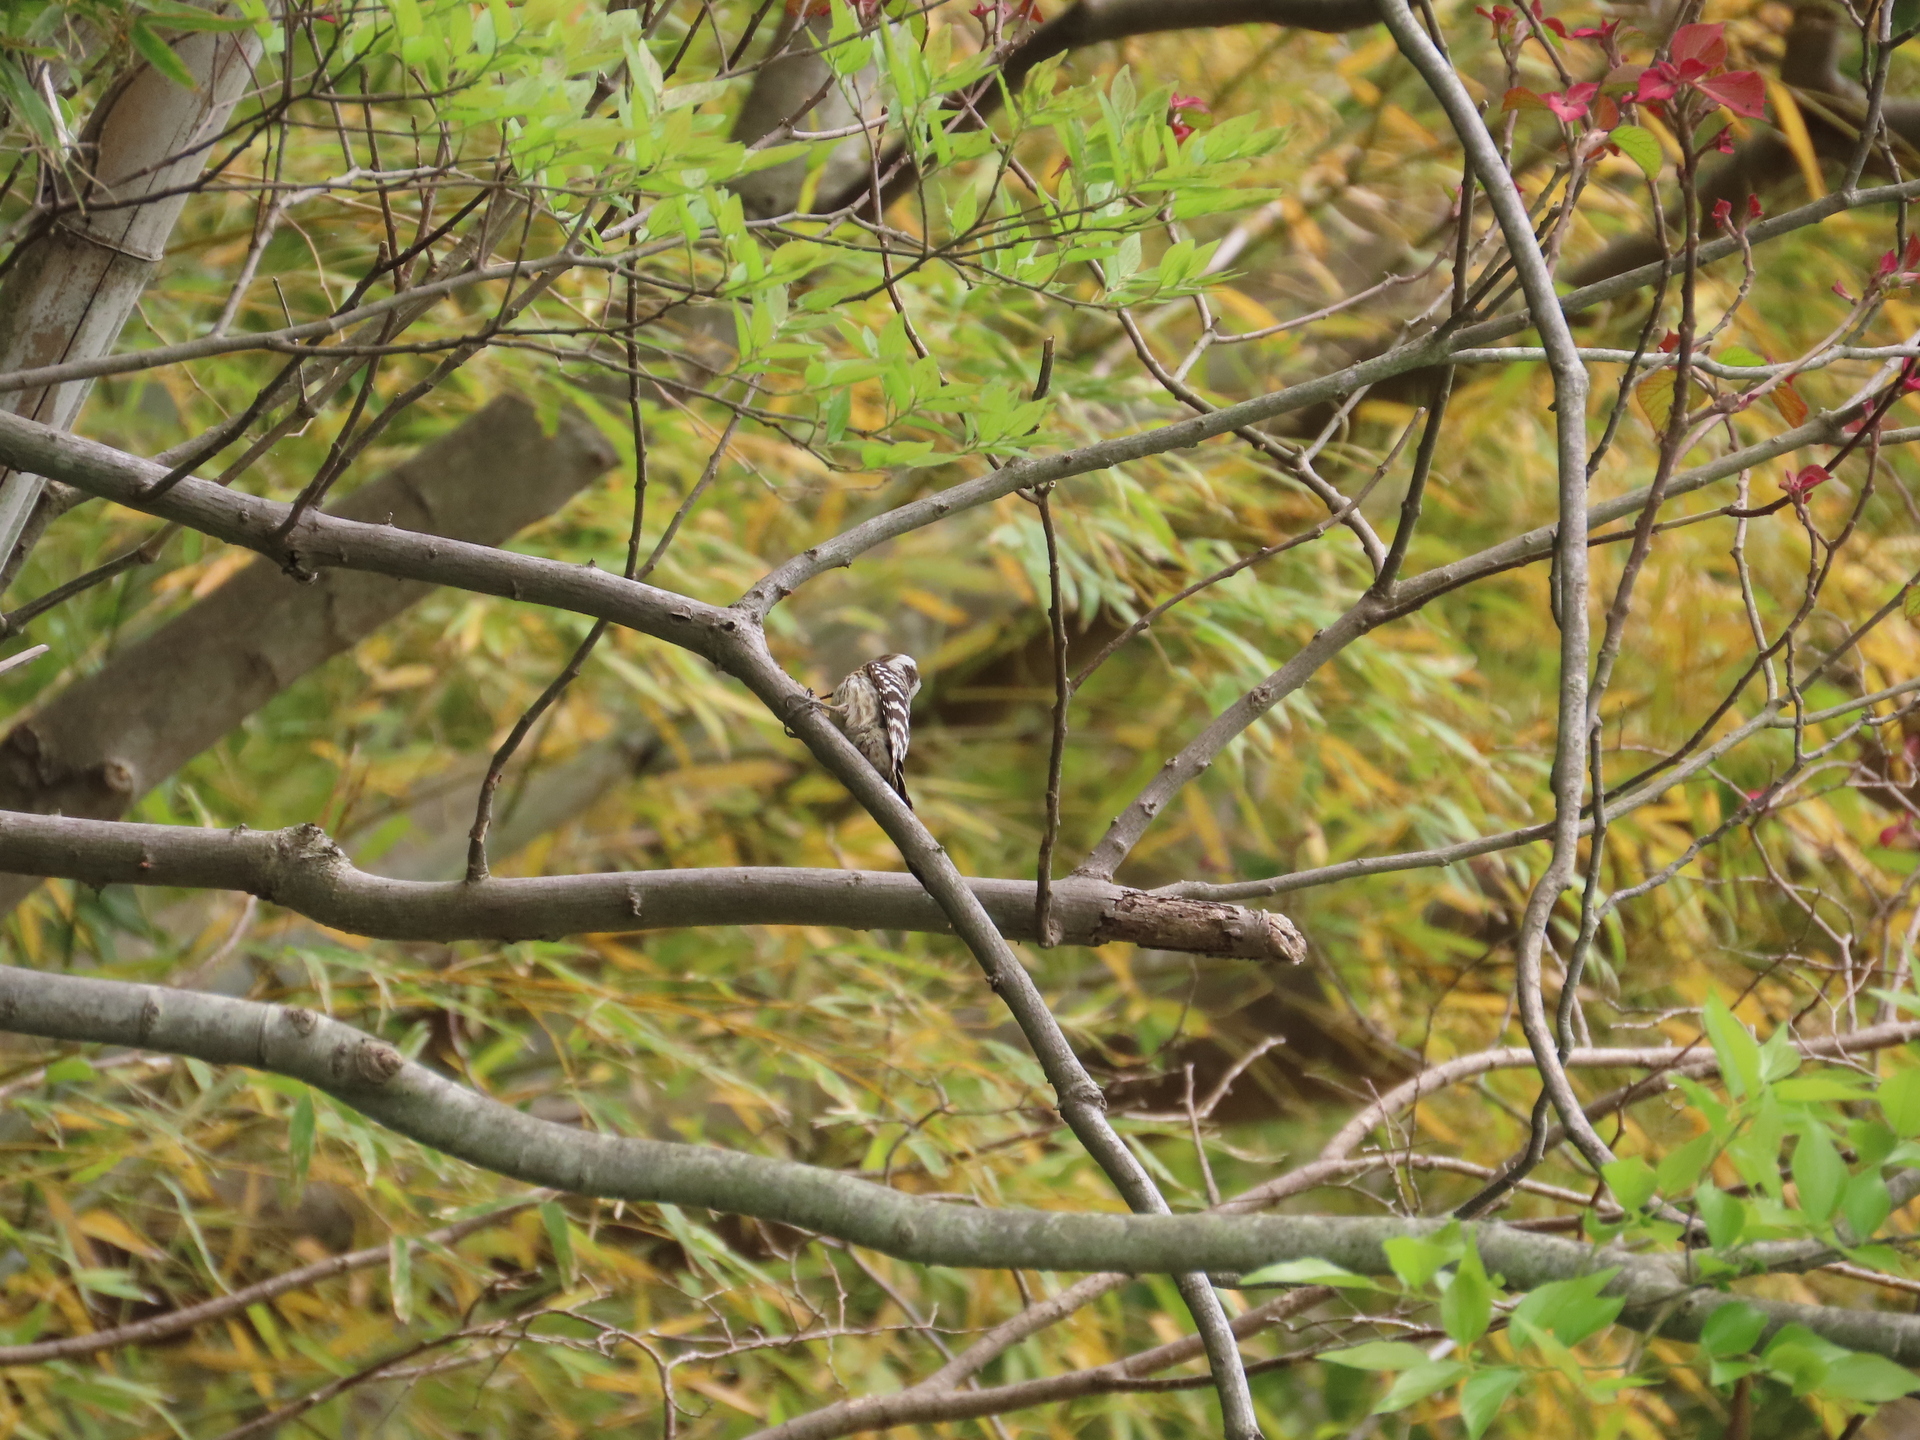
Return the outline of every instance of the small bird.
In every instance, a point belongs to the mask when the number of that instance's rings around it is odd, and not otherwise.
[[[828,707],[849,739],[912,809],[904,781],[904,763],[910,743],[910,703],[922,686],[917,664],[910,655],[895,653],[882,656],[852,671],[833,692]]]

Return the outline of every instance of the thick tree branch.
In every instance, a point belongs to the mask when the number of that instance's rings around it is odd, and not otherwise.
[[[751,588],[738,604],[750,615],[760,616],[808,580],[841,567],[881,543],[1024,488],[1191,446],[1238,428],[1344,396],[1359,387],[1437,363],[1456,350],[1486,345],[1531,327],[1528,315],[1503,316],[1440,337],[1428,336],[1340,371],[1204,415],[1053,456],[1028,458],[875,517],[783,563]],[[162,468],[95,443],[75,440],[65,447],[41,426],[0,414],[0,461],[31,467],[93,493],[263,551],[286,509],[275,502],[226,495],[207,483],[186,481],[159,501],[143,505],[139,492],[166,473]],[[579,579],[569,585],[529,560],[527,570],[496,571],[477,547],[457,547],[458,562],[437,552],[416,554],[403,540],[372,547],[347,544],[357,533],[327,529],[329,517],[308,515],[292,540],[305,564],[363,569],[552,604],[611,619],[644,630],[603,583]],[[1920,197],[1920,179],[1841,197],[1831,196],[1748,228],[1748,241],[1755,246],[1846,210]],[[1573,292],[1560,302],[1569,313],[1656,281],[1660,267],[1650,264]],[[1701,264],[1738,253],[1735,241],[1723,239],[1700,246]],[[1824,426],[1816,432],[1802,426],[1793,445],[1782,445],[1775,454],[1827,436]],[[1421,596],[1411,581],[1406,591],[1410,604]],[[477,574],[488,582],[469,585],[460,577]],[[710,607],[696,607],[704,621],[713,617]],[[200,497],[189,505],[178,491]],[[696,622],[692,609],[681,625]]]
[[[484,1169],[548,1188],[599,1198],[690,1206],[772,1220],[919,1263],[972,1268],[1117,1271],[1122,1273],[1243,1272],[1274,1261],[1320,1257],[1362,1274],[1390,1274],[1385,1242],[1398,1236],[1433,1234],[1446,1222],[1428,1219],[1234,1215],[1126,1215],[990,1209],[912,1196],[832,1171],[690,1144],[612,1137],[543,1121],[449,1081],[366,1033],[306,1010],[144,985],[0,967],[0,1030],[58,1040],[118,1044],[258,1069],[300,1080],[403,1135]],[[1682,1340],[1696,1339],[1708,1315],[1736,1296],[1688,1286],[1675,1262],[1480,1222],[1469,1226],[1488,1268],[1520,1291],[1606,1266],[1621,1267],[1609,1290],[1628,1301],[1620,1322]],[[1920,1363],[1920,1316],[1782,1303],[1741,1295],[1768,1314],[1771,1328],[1797,1322],[1843,1346]]]
[[[431,587],[418,581],[332,571],[302,585],[274,562],[261,559],[67,689],[12,728],[0,745],[0,809],[112,818],[313,668],[355,644],[425,597]],[[504,396],[382,478],[359,489],[338,508],[341,518],[491,546],[557,510],[614,463],[607,440],[578,415],[564,415],[553,435],[544,434],[531,404]],[[0,907],[15,903],[30,887],[14,877],[0,877]]]
[[[0,811],[0,870],[77,880],[90,885],[127,884],[245,891],[341,932],[389,940],[526,939],[597,933],[752,924],[816,925],[948,933],[952,926],[918,880],[906,873],[753,867],[435,882],[391,879],[360,872],[317,826],[261,831],[136,824]],[[1066,944],[1097,945],[1114,942],[1253,960],[1299,962],[1305,941],[1287,918],[1270,912],[1155,896],[1104,883],[1060,882],[1053,907]],[[1004,936],[1034,939],[1034,881],[971,879],[965,883]]]
[[[732,612],[598,570],[476,544],[309,510],[283,540],[277,533],[292,508],[285,503],[238,493],[203,480],[184,479],[156,500],[146,501],[143,493],[167,473],[162,467],[103,445],[0,413],[0,458],[14,459],[97,496],[185,524],[221,540],[260,552],[290,568],[357,570],[550,606],[610,620],[711,657],[746,621]]]
[[[196,480],[182,480],[155,500],[145,497],[166,473],[147,461],[16,418],[0,414],[0,454],[20,456],[37,471],[67,479],[84,490],[181,521],[214,536],[261,551],[291,566],[361,569],[575,611],[620,623],[703,656],[745,683],[849,789],[877,820],[946,915],[1016,1019],[1054,1088],[1065,1120],[1132,1206],[1158,1212],[1166,1206],[1144,1167],[1105,1121],[1103,1097],[1070,1047],[1040,993],[942,848],[829,719],[815,697],[782,670],[767,652],[757,616],[740,608],[723,609],[602,572],[308,511],[283,538],[290,507]],[[1176,1276],[1207,1341],[1234,1440],[1256,1434],[1243,1378],[1219,1301],[1196,1272]]]

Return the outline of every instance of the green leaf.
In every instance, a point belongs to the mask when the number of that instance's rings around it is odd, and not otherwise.
[[[1811,1124],[1802,1132],[1792,1158],[1791,1171],[1799,1194],[1800,1208],[1815,1222],[1824,1223],[1832,1216],[1848,1178],[1845,1163],[1823,1127]]]
[[[1878,1355],[1863,1353],[1851,1353],[1828,1362],[1825,1377],[1817,1387],[1824,1396],[1866,1403],[1886,1403],[1920,1389],[1920,1376],[1891,1360]]]
[[[1867,1169],[1853,1175],[1846,1183],[1840,1202],[1840,1210],[1856,1242],[1863,1243],[1871,1239],[1891,1214],[1892,1202],[1885,1183],[1876,1169]]]
[[[1428,1360],[1419,1366],[1409,1369],[1399,1376],[1371,1413],[1377,1414],[1392,1413],[1413,1404],[1450,1385],[1468,1370],[1461,1362],[1450,1360]]]
[[[1696,1200],[1701,1218],[1705,1221],[1712,1244],[1719,1249],[1729,1248],[1737,1243],[1746,1226],[1747,1214],[1746,1206],[1739,1198],[1729,1195],[1710,1184],[1703,1184],[1696,1190]]]
[[[413,1311],[413,1290],[411,1270],[410,1241],[397,1235],[391,1243],[389,1267],[389,1281],[391,1305],[396,1319],[403,1325],[410,1323]]]
[[[251,22],[245,18],[217,15],[190,5],[169,0],[146,0],[144,8],[152,19],[170,29],[227,33],[236,33],[251,28]]]
[[[1866,1098],[1868,1093],[1857,1082],[1842,1076],[1823,1074],[1787,1079],[1775,1087],[1775,1093],[1781,1100],[1792,1103],[1819,1104],[1851,1101]]]
[[[1306,1258],[1267,1265],[1242,1276],[1240,1282],[1241,1287],[1276,1284],[1293,1285],[1315,1285],[1378,1290],[1384,1288],[1372,1279],[1358,1275],[1330,1262],[1313,1258]]]
[[[1605,1296],[1600,1293],[1618,1272],[1618,1267],[1611,1267],[1587,1275],[1543,1285],[1529,1293],[1513,1311],[1516,1323],[1550,1334],[1564,1345],[1574,1345],[1611,1323],[1618,1315],[1624,1303],[1623,1298]]]
[[[1757,1095],[1761,1085],[1760,1047],[1751,1034],[1718,996],[1709,996],[1704,1011],[1705,1028],[1719,1061],[1722,1076],[1730,1091],[1737,1096]]]
[[[1851,1122],[1848,1127],[1848,1140],[1862,1165],[1876,1167],[1886,1163],[1900,1144],[1890,1128],[1878,1120],[1862,1119]]]
[[[1801,1325],[1788,1323],[1775,1334],[1760,1356],[1771,1374],[1790,1386],[1796,1396],[1807,1394],[1825,1382],[1831,1364],[1846,1357],[1850,1353]]]
[[[1768,363],[1764,358],[1746,347],[1736,344],[1732,344],[1723,349],[1716,359],[1723,365],[1746,367],[1762,367]]]
[[[1441,1299],[1439,1308],[1443,1327],[1449,1336],[1462,1346],[1468,1345],[1485,1333],[1491,1318],[1492,1288],[1474,1245],[1469,1241],[1456,1270]]]
[[[1792,1075],[1801,1066],[1802,1058],[1793,1044],[1785,1026],[1778,1027],[1760,1047],[1760,1070],[1762,1081],[1768,1085]]]
[[[1641,1209],[1654,1193],[1657,1181],[1656,1172],[1641,1157],[1633,1156],[1607,1163],[1603,1168],[1603,1174],[1611,1191],[1624,1209],[1634,1211]]]
[[[1716,1388],[1727,1389],[1743,1377],[1754,1373],[1762,1368],[1758,1363],[1750,1360],[1730,1360],[1715,1358],[1709,1362],[1709,1381]]]
[[[193,76],[179,57],[144,20],[136,20],[130,30],[130,39],[135,49],[155,70],[178,86],[190,90],[199,89]]]
[[[296,1104],[290,1121],[288,1143],[290,1184],[295,1200],[304,1193],[314,1147],[315,1133],[315,1113],[311,1093],[301,1095]]]
[[[1692,1189],[1712,1157],[1715,1145],[1715,1136],[1710,1132],[1701,1135],[1663,1157],[1656,1169],[1656,1180],[1660,1191],[1669,1196],[1681,1195]]]
[[[1625,124],[1613,128],[1608,139],[1641,169],[1649,181],[1657,181],[1664,161],[1663,153],[1658,140],[1651,132],[1637,125]]]
[[[1765,1313],[1743,1301],[1735,1300],[1719,1306],[1711,1312],[1703,1326],[1699,1343],[1708,1355],[1716,1358],[1744,1354],[1752,1350],[1768,1322]]]
[[[72,1278],[83,1289],[100,1294],[150,1304],[155,1303],[155,1297],[140,1287],[128,1272],[117,1269],[95,1268],[83,1268],[72,1271]]]
[[[1463,1250],[1458,1227],[1455,1223],[1428,1239],[1407,1236],[1395,1237],[1384,1242],[1383,1248],[1396,1275],[1410,1288],[1420,1288],[1429,1283],[1442,1266],[1460,1257]]]
[[[96,1077],[97,1071],[83,1056],[70,1056],[50,1064],[46,1069],[45,1081],[48,1085],[89,1081]]]
[[[1401,1371],[1429,1363],[1429,1358],[1425,1351],[1410,1343],[1397,1341],[1371,1341],[1360,1345],[1326,1353],[1318,1358],[1325,1362],[1365,1370]]]
[[[568,1220],[564,1208],[556,1201],[546,1201],[540,1207],[540,1214],[564,1284],[570,1287],[576,1282],[576,1264]]]
[[[1876,1097],[1882,1112],[1895,1134],[1904,1139],[1920,1134],[1920,1069],[1907,1069],[1895,1073],[1881,1082]],[[1920,594],[1920,586],[1913,593]]]
[[[1520,1368],[1508,1366],[1482,1370],[1468,1378],[1462,1388],[1460,1411],[1470,1440],[1479,1440],[1504,1403],[1525,1378],[1526,1372]]]

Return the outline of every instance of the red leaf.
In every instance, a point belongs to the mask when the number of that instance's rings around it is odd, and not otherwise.
[[[1764,118],[1766,111],[1766,95],[1765,82],[1756,71],[1736,71],[1696,81],[1697,88],[1704,94],[1715,100],[1737,115],[1749,118]]]
[[[1709,69],[1725,64],[1727,54],[1723,23],[1685,25],[1675,31],[1670,46],[1670,53],[1674,61],[1680,63],[1693,61]]]
[[[1757,194],[1750,193],[1747,199],[1749,219],[1756,220],[1761,218],[1763,214],[1762,204]]]
[[[1640,74],[1637,87],[1632,97],[1638,103],[1656,102],[1672,98],[1677,92],[1680,77],[1671,65],[1657,64],[1646,69]]]
[[[1831,478],[1830,473],[1822,466],[1811,464],[1803,467],[1781,484],[1781,489],[1790,496],[1798,500],[1804,500],[1811,491]]]
[[[1570,86],[1565,92],[1551,93],[1541,97],[1547,109],[1562,121],[1570,123],[1586,116],[1593,97],[1598,93],[1599,86],[1589,81]]]
[[[1503,98],[1502,113],[1521,110],[1547,110],[1548,108],[1541,96],[1525,87],[1513,87],[1506,92]]]
[[[1731,227],[1732,207],[1730,201],[1723,198],[1716,202],[1713,208],[1712,217],[1716,226],[1723,229]]]

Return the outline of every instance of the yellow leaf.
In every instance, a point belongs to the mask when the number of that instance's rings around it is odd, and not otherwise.
[[[373,679],[373,687],[376,692],[387,693],[420,687],[433,681],[439,673],[434,667],[419,663],[411,663],[378,672]]]
[[[251,562],[254,557],[252,552],[236,548],[221,555],[211,562],[193,586],[191,593],[194,599],[202,598],[222,584],[236,572]]]
[[[911,586],[903,587],[897,592],[899,599],[909,607],[941,623],[955,626],[965,624],[972,618],[967,611],[926,590]]]
[[[1184,793],[1184,808],[1194,832],[1200,840],[1208,865],[1223,873],[1232,871],[1232,857],[1223,831],[1212,809],[1195,788],[1188,786]]]
[[[1769,80],[1767,86],[1769,96],[1773,100],[1780,130],[1789,149],[1794,156],[1812,198],[1823,198],[1828,194],[1817,156],[1802,114],[1791,89],[1777,80]]]
[[[742,1391],[708,1380],[697,1378],[683,1378],[681,1382],[685,1387],[719,1402],[756,1420],[765,1419],[765,1411]]]
[[[78,1217],[75,1225],[82,1233],[115,1246],[124,1251],[151,1260],[165,1260],[165,1252],[156,1247],[119,1216],[104,1210],[92,1210]]]

